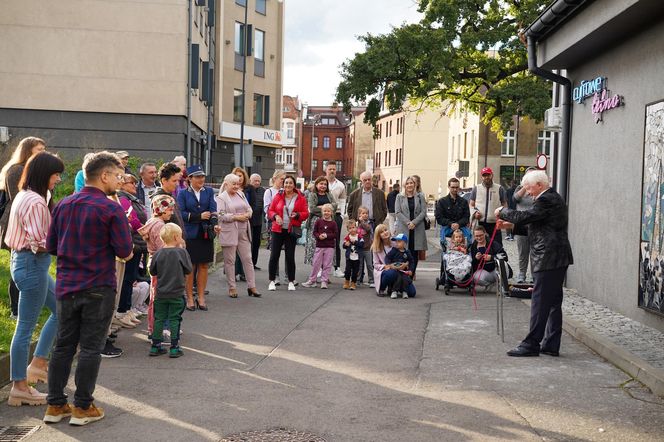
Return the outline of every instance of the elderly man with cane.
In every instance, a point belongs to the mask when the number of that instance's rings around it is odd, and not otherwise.
[[[515,348],[506,353],[510,356],[520,357],[529,356],[537,356],[541,353],[558,357],[562,332],[562,316],[563,284],[567,267],[573,263],[572,252],[567,233],[568,219],[567,208],[562,197],[550,187],[548,177],[545,172],[539,170],[528,173],[523,177],[522,184],[526,191],[535,200],[531,209],[519,211],[500,207],[494,212],[503,222],[504,228],[513,224],[516,231],[527,228],[530,245],[531,263],[534,285],[531,307],[530,330],[525,339]]]

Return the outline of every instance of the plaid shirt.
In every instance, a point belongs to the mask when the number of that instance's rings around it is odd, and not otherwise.
[[[125,258],[131,254],[133,248],[131,234],[127,218],[120,205],[109,199],[101,190],[86,185],[80,192],[67,197],[58,203],[52,214],[52,221],[47,238],[46,247],[50,254],[57,256],[56,298],[61,299],[70,293],[94,287],[109,287],[116,288],[115,257]]]

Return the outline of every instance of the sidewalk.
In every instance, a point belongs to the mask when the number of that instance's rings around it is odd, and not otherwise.
[[[572,289],[566,289],[563,304],[564,330],[575,338],[649,388],[657,395],[664,397],[664,333],[632,320],[584,297]],[[516,242],[504,240],[503,245],[508,254],[512,266],[516,275],[518,263]],[[439,250],[438,238],[430,236],[429,245]],[[531,305],[526,299],[525,304]]]
[[[123,357],[102,361],[95,399],[106,412],[104,420],[79,428],[62,423],[45,427],[41,422],[45,407],[10,407],[0,403],[0,425],[42,425],[28,442],[73,440],[90,441],[122,440],[197,441],[242,440],[238,434],[252,432],[254,440],[261,440],[257,434],[280,428],[311,434],[307,437],[291,436],[288,440],[429,442],[471,440],[660,441],[664,436],[663,416],[664,402],[565,333],[561,357],[511,358],[504,355],[524,334],[528,326],[528,306],[514,298],[505,300],[506,342],[502,344],[495,327],[495,296],[480,293],[476,311],[468,294],[445,295],[433,289],[439,258],[432,252],[417,272],[418,297],[406,300],[375,297],[375,291],[365,286],[356,291],[340,290],[341,280],[335,278],[330,290],[310,289],[267,291],[267,271],[257,272],[263,298],[226,297],[227,286],[220,271],[210,275],[209,312],[185,312],[182,343],[185,354],[181,359],[149,358],[144,327],[122,332],[116,344],[125,350]],[[302,264],[302,247],[297,248],[298,280],[302,281],[309,269]],[[267,269],[267,255],[263,251],[258,266]]]

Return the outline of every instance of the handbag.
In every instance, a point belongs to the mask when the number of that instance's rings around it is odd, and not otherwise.
[[[293,238],[298,239],[301,237],[302,237],[302,228],[299,226],[291,226],[290,233],[290,234]]]
[[[425,216],[424,221],[424,226],[425,230],[430,230],[431,226],[431,222],[428,217],[429,216]]]

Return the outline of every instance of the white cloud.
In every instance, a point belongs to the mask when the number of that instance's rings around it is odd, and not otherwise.
[[[314,105],[327,105],[332,103],[337,86],[340,80],[339,69],[341,64],[356,53],[364,50],[363,44],[357,40],[357,36],[369,33],[380,34],[389,32],[393,26],[398,26],[406,22],[410,23],[419,21],[420,15],[417,11],[417,2],[413,0],[285,0],[285,48],[284,93],[288,95],[299,95],[302,100]]]

